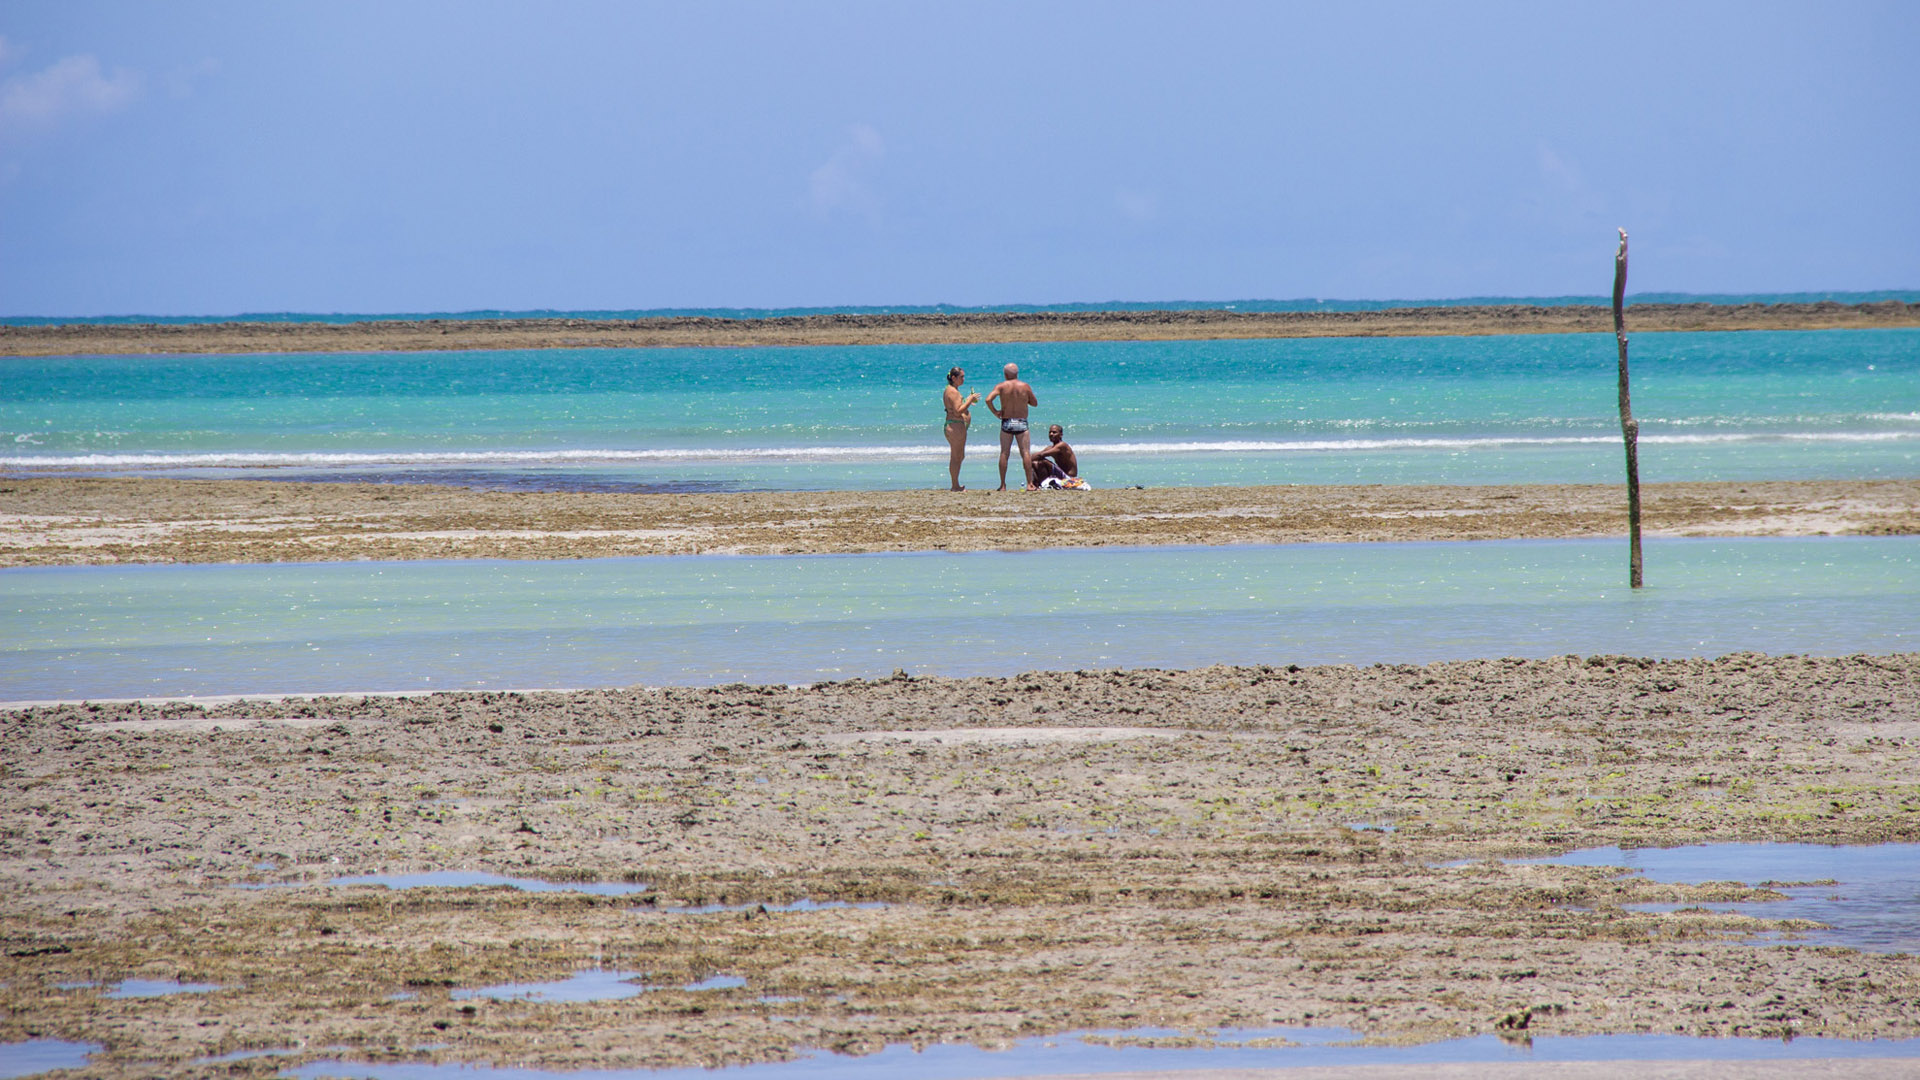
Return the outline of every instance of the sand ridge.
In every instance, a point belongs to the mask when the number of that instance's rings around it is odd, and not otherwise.
[[[0,355],[203,353],[265,353],[624,347],[723,347],[1218,339],[1611,332],[1611,310],[1603,306],[1506,304],[1394,308],[1374,311],[1251,312],[1220,310],[839,314],[760,318],[656,317],[626,320],[562,318],[383,320],[335,323],[216,322],[169,324],[69,324],[0,327]],[[1891,300],[1872,303],[1630,304],[1627,317],[1634,332],[1920,327],[1920,305]]]
[[[1124,545],[1577,538],[1625,535],[1626,519],[1623,490],[1615,485],[1401,486],[1274,486],[1005,493],[925,491],[656,494],[493,492],[432,485],[18,476],[0,480],[0,566],[481,558],[550,559],[689,554],[807,554],[930,550],[969,551]],[[1651,536],[1887,535],[1920,533],[1920,479],[1649,484],[1644,489],[1644,524]]]

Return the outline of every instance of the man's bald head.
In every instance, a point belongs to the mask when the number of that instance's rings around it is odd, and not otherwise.
[[[1017,364],[1011,363],[1007,363],[1003,369],[1003,377],[1008,380],[1018,379],[1019,371]]]

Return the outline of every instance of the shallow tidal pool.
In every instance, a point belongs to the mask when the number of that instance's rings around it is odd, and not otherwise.
[[[1614,540],[1187,547],[772,557],[659,557],[553,562],[504,561],[24,568],[0,571],[0,702],[203,695],[813,682],[890,674],[1008,675],[1024,671],[1278,663],[1368,663],[1596,653],[1682,658],[1752,651],[1780,654],[1896,653],[1920,648],[1920,537],[1650,540],[1645,589],[1627,589],[1624,543]]]

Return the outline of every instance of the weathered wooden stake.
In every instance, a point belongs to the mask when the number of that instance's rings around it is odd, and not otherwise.
[[[1613,317],[1618,349],[1618,402],[1625,447],[1630,537],[1630,586],[1636,589],[1643,586],[1643,572],[1641,534],[1641,506],[1637,462],[1637,442],[1638,426],[1632,415],[1629,388],[1628,343],[1624,320],[1624,297],[1628,258],[1628,234],[1623,227],[1619,232],[1619,244],[1616,256],[1612,298],[1613,304]]]

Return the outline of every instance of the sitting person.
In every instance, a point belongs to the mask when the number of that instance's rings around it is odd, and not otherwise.
[[[1077,455],[1071,446],[1064,441],[1062,425],[1054,424],[1048,428],[1049,446],[1032,452],[1033,488],[1058,488],[1085,489],[1091,486],[1078,477]]]

